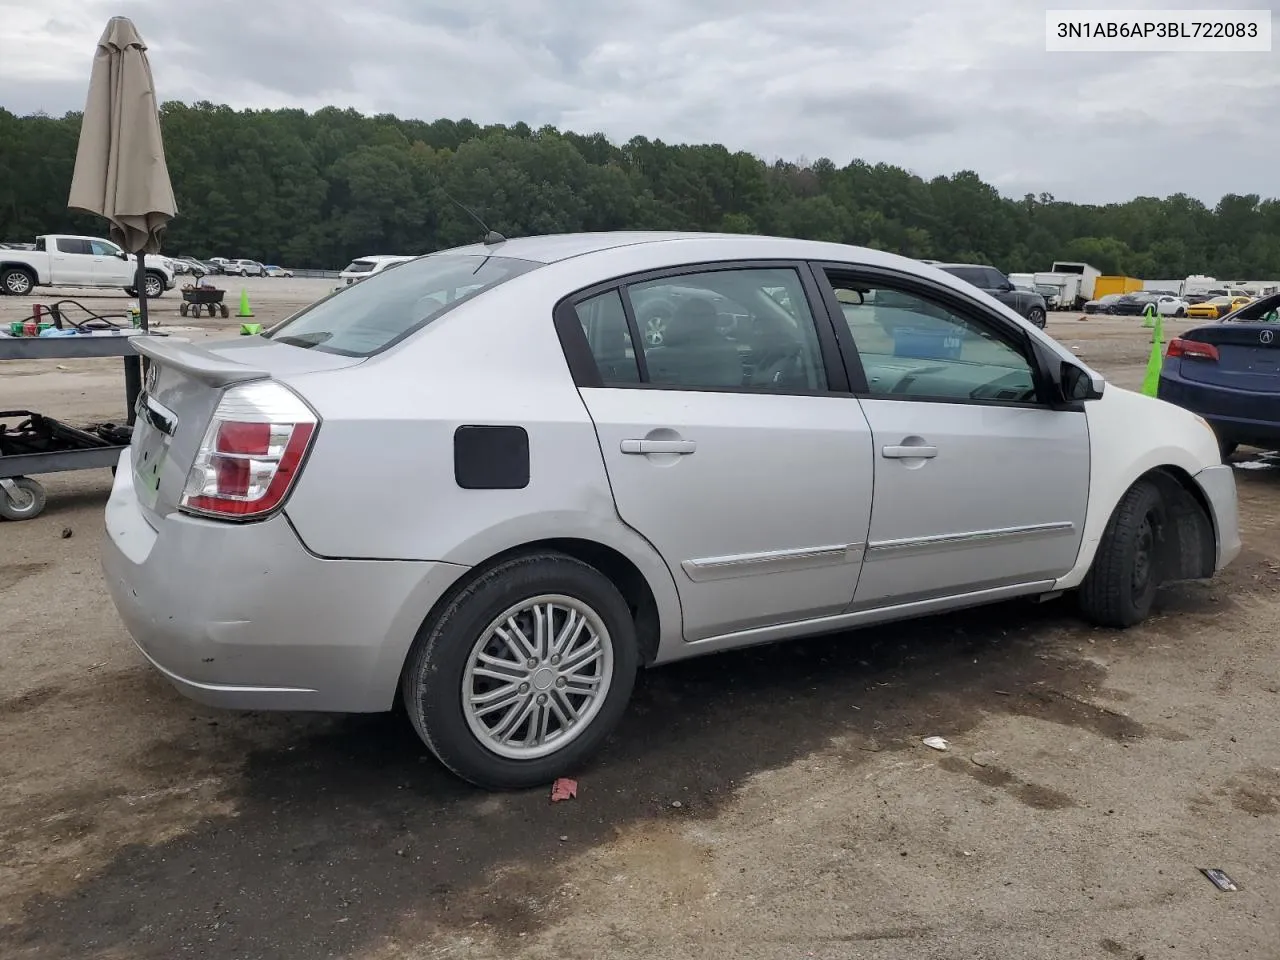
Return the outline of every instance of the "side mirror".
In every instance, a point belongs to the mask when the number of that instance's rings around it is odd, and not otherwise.
[[[129,256],[127,252],[122,250],[118,251],[117,256],[122,260],[127,261],[129,260]]]
[[[1006,279],[1001,285],[1000,289],[1005,292],[1013,292],[1016,288],[1012,281]]]
[[[1062,361],[1059,380],[1064,401],[1073,402],[1096,400],[1102,398],[1105,382],[1070,362]]]

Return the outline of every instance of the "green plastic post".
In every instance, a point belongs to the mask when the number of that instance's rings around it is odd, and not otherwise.
[[[1158,314],[1155,317],[1152,344],[1142,388],[1142,393],[1151,397],[1156,397],[1158,390],[1159,379],[1163,360],[1163,339],[1162,320]]]

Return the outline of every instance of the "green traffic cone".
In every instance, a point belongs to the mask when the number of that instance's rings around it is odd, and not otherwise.
[[[1143,326],[1149,328],[1154,326],[1157,312],[1153,304],[1149,304],[1144,308],[1143,315]]]
[[[1142,387],[1142,393],[1147,396],[1156,397],[1158,392],[1159,379],[1163,361],[1163,338],[1162,321],[1158,313],[1154,320],[1153,338],[1146,371]]]
[[[242,288],[240,300],[240,307],[237,316],[241,318],[253,317],[254,315],[250,306],[247,290]]]
[[[242,323],[240,331],[240,335],[257,335],[261,333],[261,324],[255,323]]]

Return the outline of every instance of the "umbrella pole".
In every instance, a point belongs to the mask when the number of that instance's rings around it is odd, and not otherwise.
[[[136,420],[136,405],[142,386],[141,356],[135,354],[124,358],[127,416],[127,424],[133,426]],[[141,328],[144,332],[148,330],[148,306],[146,294],[145,255],[142,251],[137,256],[137,265],[134,288],[138,296]]]

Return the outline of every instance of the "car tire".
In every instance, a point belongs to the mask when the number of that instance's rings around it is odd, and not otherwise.
[[[165,288],[165,280],[162,274],[157,273],[147,272],[144,281],[144,292],[147,299],[156,299],[163,295]]]
[[[1035,326],[1041,329],[1045,328],[1047,321],[1045,311],[1037,307],[1033,307],[1028,312],[1026,319]]]
[[[1091,567],[1079,590],[1080,607],[1087,619],[1100,626],[1126,628],[1145,620],[1150,612],[1160,583],[1157,556],[1165,525],[1166,513],[1163,498],[1155,484],[1147,480],[1140,480],[1129,488],[1116,507],[1105,529]]]
[[[1175,318],[1185,318],[1186,314],[1186,310],[1182,308],[1178,308],[1174,313]]]
[[[19,268],[12,268],[0,273],[0,292],[7,295],[22,296],[28,295],[34,288],[37,281],[29,271]]]
[[[616,586],[596,568],[559,552],[538,552],[501,561],[453,593],[419,631],[402,672],[401,697],[416,733],[442,764],[467,781],[487,789],[520,789],[550,782],[574,771],[599,749],[623,715],[634,685],[639,659],[633,616]],[[568,649],[576,661],[568,672],[549,642],[537,641],[530,606],[546,614],[550,604],[552,627],[545,635],[559,637],[571,610],[583,625]],[[525,647],[519,637],[509,641],[529,656],[522,663],[515,660],[516,650],[495,632],[507,616],[514,619],[536,649]],[[522,742],[530,739],[535,721],[544,723],[543,732],[569,737],[561,747],[509,742],[523,731]],[[485,695],[496,698],[485,716],[463,703]],[[577,688],[593,684],[605,690],[593,696]],[[599,651],[584,664],[576,662],[589,654],[597,643]]]
[[[1230,441],[1218,438],[1218,444],[1221,460],[1225,463],[1235,452],[1239,445],[1237,442]]]

